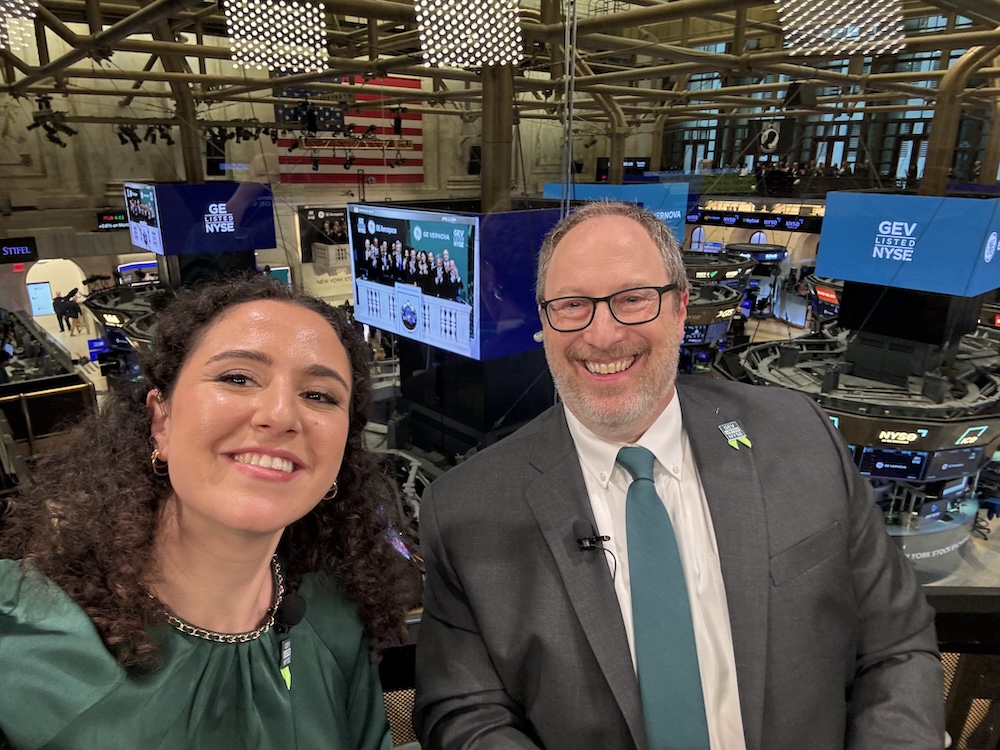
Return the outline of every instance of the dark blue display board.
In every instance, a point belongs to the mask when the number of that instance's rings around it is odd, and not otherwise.
[[[369,204],[349,204],[347,208],[352,273],[355,287],[355,317],[362,322],[472,359],[486,360],[539,347],[531,336],[540,328],[534,293],[535,258],[545,233],[560,219],[556,209],[487,214],[462,213]]]
[[[632,184],[625,185],[576,183],[569,186],[569,196],[571,200],[612,200],[639,204],[654,214],[670,228],[678,242],[683,242],[685,235],[685,222],[688,206],[688,184],[681,182],[674,183]],[[567,187],[560,183],[546,183],[543,187],[543,196],[548,199],[560,199]]]
[[[1000,225],[1000,200],[834,192],[828,194],[815,273],[820,276],[884,286],[972,298],[1000,287],[1000,259],[996,255]]]
[[[269,185],[254,183],[213,182],[202,184],[164,183],[151,184],[125,183],[124,192],[132,244],[158,254],[170,256],[232,252],[274,248],[276,244],[272,194]]]

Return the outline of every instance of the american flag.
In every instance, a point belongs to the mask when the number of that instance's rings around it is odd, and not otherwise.
[[[335,148],[298,148],[293,151],[287,151],[301,133],[291,131],[277,140],[282,183],[314,184],[357,184],[359,169],[367,179],[374,178],[376,184],[420,183],[424,181],[422,152],[423,146],[422,114],[414,112],[396,112],[391,108],[380,107],[383,94],[365,92],[372,87],[396,87],[408,89],[420,89],[421,79],[398,76],[367,79],[354,76],[353,81],[358,90],[354,103],[344,112],[337,106],[327,106],[319,96],[312,100],[320,126],[318,137],[308,143],[331,145]],[[275,120],[297,127],[300,123],[301,111],[296,106],[275,105]],[[354,124],[353,137],[347,137],[342,133],[333,136],[329,131],[339,122],[345,127]],[[310,92],[286,90],[284,96],[304,97]],[[395,133],[393,127],[395,117],[401,118],[402,134]],[[376,127],[370,139],[359,138],[372,124]],[[343,167],[350,153],[355,159],[347,170]]]

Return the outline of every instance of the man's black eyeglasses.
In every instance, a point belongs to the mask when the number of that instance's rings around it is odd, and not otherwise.
[[[657,318],[661,311],[662,295],[677,288],[678,284],[668,284],[664,286],[648,286],[626,289],[604,297],[571,296],[542,301],[539,306],[544,311],[549,325],[555,330],[561,332],[574,332],[582,330],[589,326],[593,320],[598,302],[606,302],[615,320],[624,325],[637,325],[649,322]]]

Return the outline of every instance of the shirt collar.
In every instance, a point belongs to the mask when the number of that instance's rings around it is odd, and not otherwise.
[[[676,389],[671,400],[651,426],[635,443],[651,451],[660,465],[670,474],[679,480],[683,463],[682,426],[682,416]],[[592,475],[602,488],[606,488],[616,467],[616,460],[619,449],[626,443],[609,442],[598,436],[583,424],[564,404],[564,409],[569,430],[582,464]]]

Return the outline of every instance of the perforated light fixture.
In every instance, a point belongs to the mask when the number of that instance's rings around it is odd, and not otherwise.
[[[28,49],[30,41],[33,37],[33,26],[31,22],[35,15],[35,10],[38,4],[36,0],[0,0],[0,49],[4,49],[14,52],[22,52]]]
[[[846,0],[842,2],[827,0],[779,0],[778,7],[780,21],[784,32],[784,46],[794,54],[848,54],[879,55],[899,52],[905,46],[902,13],[902,0]]]
[[[302,72],[318,72],[327,68],[325,8],[322,3],[302,2],[287,0],[272,2],[264,0],[225,0],[224,6],[232,58],[236,67]]]
[[[444,65],[463,68],[479,68],[519,63],[523,56],[523,49],[518,0],[477,0],[467,3],[456,0],[414,0],[420,41],[424,61],[427,66]]]

